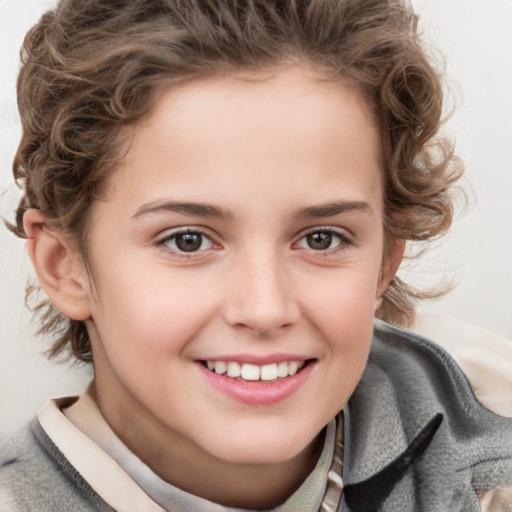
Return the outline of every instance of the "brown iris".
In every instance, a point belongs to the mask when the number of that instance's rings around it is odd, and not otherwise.
[[[311,233],[306,236],[307,245],[312,249],[317,250],[326,250],[331,246],[333,237],[332,233],[325,231],[316,231],[318,232]]]
[[[188,252],[192,252],[196,251],[200,249],[203,241],[203,237],[201,233],[190,232],[176,235],[175,240],[176,245],[181,251]]]

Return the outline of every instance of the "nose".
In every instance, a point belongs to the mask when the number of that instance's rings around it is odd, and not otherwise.
[[[251,331],[261,336],[273,334],[291,326],[297,322],[300,316],[300,309],[295,296],[293,283],[285,264],[276,256],[261,250],[258,254],[253,254],[243,259],[231,275],[229,292],[224,314],[226,321],[234,327]]]

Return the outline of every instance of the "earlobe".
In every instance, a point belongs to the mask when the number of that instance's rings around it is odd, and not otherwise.
[[[392,239],[387,245],[383,259],[379,280],[376,299],[379,300],[385,292],[389,284],[395,275],[401,263],[404,256],[406,241],[401,239]]]
[[[38,210],[30,209],[25,212],[23,219],[24,227],[27,237],[26,242],[28,254],[31,260],[39,282],[53,304],[64,315],[72,319],[84,321],[90,318],[89,297],[85,272],[69,242],[56,230],[46,224],[44,215]]]

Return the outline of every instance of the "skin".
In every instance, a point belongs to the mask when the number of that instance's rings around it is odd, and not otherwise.
[[[90,217],[88,244],[92,277],[64,239],[46,227],[39,213],[30,210],[25,217],[30,253],[43,286],[61,312],[86,322],[93,348],[95,379],[91,392],[107,422],[128,447],[164,479],[185,490],[224,505],[252,508],[276,506],[296,489],[315,464],[322,447],[322,429],[349,399],[364,369],[370,347],[375,307],[401,260],[403,244],[395,241],[384,251],[383,214],[383,176],[379,133],[362,94],[342,81],[322,81],[310,67],[296,66],[263,75],[237,75],[201,79],[167,89],[157,100],[150,118],[133,129],[133,141],[110,183],[104,200],[95,202]],[[224,394],[210,384],[197,360],[216,360],[228,354],[270,357],[281,352],[313,361],[307,378],[291,396],[274,404],[245,404]],[[178,249],[176,233],[184,230],[204,232],[200,249],[184,253]],[[332,240],[327,250],[311,246],[310,232],[327,234]]]

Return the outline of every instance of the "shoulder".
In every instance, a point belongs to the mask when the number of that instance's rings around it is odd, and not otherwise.
[[[459,349],[454,351],[459,362],[444,347],[416,333],[401,329],[380,322],[376,324],[374,341],[368,366],[369,380],[372,374],[378,375],[391,395],[405,429],[423,416],[439,415],[444,419],[436,437],[440,447],[446,451],[453,453],[453,463],[457,459],[458,470],[471,467],[474,475],[488,463],[495,467],[500,465],[508,483],[512,483],[512,418],[507,416],[512,400],[511,378],[510,369],[503,372],[503,366],[510,366],[512,360],[503,357],[507,348],[499,350],[495,353],[492,344],[471,341],[469,334],[461,340],[450,339],[451,346],[458,345]],[[495,410],[489,408],[488,403],[492,403]]]
[[[48,459],[44,454],[36,441],[31,431],[31,426],[28,425],[17,433],[2,445],[0,449],[0,503],[3,509],[16,511],[22,509],[22,503],[26,502],[25,497],[32,492],[31,490],[38,480],[37,473],[48,463]],[[47,474],[44,471],[40,474]]]
[[[507,505],[512,484],[512,419],[492,412],[477,399],[467,377],[455,360],[443,347],[418,334],[377,321],[369,359],[361,380],[344,410],[344,436],[345,440],[344,471],[345,495],[351,510],[402,510],[406,502],[408,510],[467,510],[475,508],[486,499],[506,497]],[[510,510],[507,508],[485,508],[482,510]],[[496,496],[488,494],[491,489]]]
[[[413,331],[433,341],[447,351],[461,369],[468,380],[478,401],[488,409],[499,415],[512,418],[512,342],[502,335],[450,316],[432,313],[421,313],[416,316]]]
[[[455,399],[464,402],[468,412],[489,417],[497,416],[505,418],[512,418],[512,343],[504,337],[458,320],[440,315],[421,315],[415,326],[415,332],[397,328],[381,322],[376,323],[374,341],[370,358],[370,367],[375,364],[385,370],[396,388],[407,396],[414,386],[410,379],[406,383],[406,378],[411,371],[415,376],[415,380],[419,379],[429,392],[428,399],[441,403]],[[394,378],[398,367],[403,374],[398,378]],[[511,422],[504,421],[505,426]]]
[[[36,419],[0,446],[0,510],[7,512],[22,512],[33,509],[36,503],[38,512],[62,512],[72,510],[91,511],[111,511],[110,507],[106,506],[63,456],[43,430],[38,421]]]

